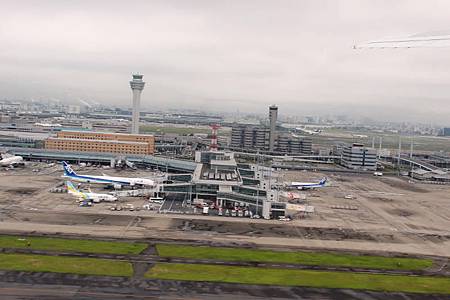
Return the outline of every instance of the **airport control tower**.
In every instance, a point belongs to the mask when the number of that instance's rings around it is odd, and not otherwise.
[[[275,105],[271,105],[269,108],[269,124],[270,128],[269,141],[269,151],[274,151],[275,146],[276,134],[276,127],[278,111],[278,107]]]
[[[139,134],[139,130],[140,108],[140,99],[142,91],[144,88],[145,83],[142,78],[143,78],[143,75],[137,74],[132,74],[133,78],[130,82],[130,86],[132,90],[133,94],[133,101],[132,118],[132,122],[131,133],[134,134]]]

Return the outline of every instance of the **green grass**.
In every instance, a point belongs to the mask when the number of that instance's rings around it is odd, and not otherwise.
[[[407,270],[418,270],[425,269],[432,266],[433,261],[429,259],[401,258],[395,258],[375,256],[360,256],[345,254],[322,253],[312,252],[292,252],[280,251],[258,250],[238,248],[213,247],[201,246],[192,246],[160,244],[155,245],[159,255],[165,257],[177,257],[197,259],[208,259],[232,261],[246,261],[295,264],[326,266],[333,266],[378,269]]]
[[[382,137],[382,148],[397,150],[398,148],[399,134],[383,132],[381,133],[368,130],[353,130],[337,128],[326,128],[323,135],[312,136],[313,144],[327,146],[332,146],[336,141],[340,141],[349,143],[356,142],[363,143],[368,146],[372,146],[372,138],[375,137],[375,147],[378,148],[379,144],[379,137]],[[405,152],[409,150],[411,141],[413,141],[415,150],[422,151],[439,151],[450,152],[450,139],[445,137],[427,136],[413,136],[402,135],[402,148]],[[357,135],[365,135],[368,137],[351,137],[352,134]]]
[[[162,126],[142,125],[144,126],[140,126],[140,132],[143,133],[150,133],[171,134],[176,134],[185,135],[197,133],[208,134],[212,131],[210,129],[202,128],[181,127],[167,126]]]
[[[116,254],[138,254],[144,250],[148,245],[144,243],[120,242],[73,239],[38,237],[12,236],[0,236],[0,248],[26,248],[38,250],[63,251],[93,253]]]
[[[29,271],[38,272],[46,272],[65,273],[89,275],[120,276],[125,276],[130,277],[133,273],[132,263],[107,259],[87,258],[55,256],[24,254],[0,254],[0,269],[3,270]]]
[[[387,275],[345,272],[333,272],[302,270],[274,269],[269,269],[250,267],[223,266],[194,264],[180,264],[158,263],[145,274],[145,278],[172,280],[204,281],[215,282],[269,285],[292,286],[302,286],[322,288],[342,288],[397,292],[428,293],[450,294],[450,278],[438,277],[424,277],[397,275]]]

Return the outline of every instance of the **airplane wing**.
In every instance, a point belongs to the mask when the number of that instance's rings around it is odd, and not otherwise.
[[[377,40],[366,42],[361,43],[354,46],[353,49],[370,48],[409,48],[432,47],[450,47],[450,33],[444,34],[423,34],[384,40]]]

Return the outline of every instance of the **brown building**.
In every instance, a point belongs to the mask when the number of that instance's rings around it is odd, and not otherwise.
[[[154,136],[150,135],[139,135],[115,133],[87,132],[78,131],[59,131],[56,138],[48,138],[45,142],[45,148],[47,149],[71,151],[92,152],[103,152],[127,154],[143,154],[145,155],[154,153]]]

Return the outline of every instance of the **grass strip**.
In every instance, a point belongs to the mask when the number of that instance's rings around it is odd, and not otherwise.
[[[185,127],[165,126],[163,126],[142,125],[139,130],[143,133],[151,133],[172,134],[177,134],[184,135],[200,133],[203,134],[209,134],[210,130],[206,128]]]
[[[207,259],[231,261],[245,261],[260,262],[281,263],[326,266],[331,266],[394,270],[419,270],[428,268],[432,266],[433,261],[429,259],[403,258],[398,258],[374,256],[361,256],[345,254],[322,253],[312,252],[295,252],[279,251],[261,250],[237,248],[199,246],[191,246],[167,244],[159,244],[155,246],[159,255],[163,257],[174,257],[198,259]]]
[[[133,273],[133,269],[131,263],[127,262],[108,259],[86,258],[42,255],[24,254],[0,254],[0,270],[7,270],[41,272],[68,273],[74,274],[91,275],[116,276],[123,276],[130,277]]]
[[[196,264],[182,264],[158,263],[145,274],[145,278],[156,279],[217,282],[264,285],[295,286],[300,286],[322,288],[338,288],[394,292],[429,293],[444,294],[450,294],[450,278],[438,277],[426,277],[398,275],[388,275],[346,272],[338,272],[284,269],[275,269],[248,267],[224,266]]]
[[[0,236],[0,248],[26,248],[38,250],[61,251],[76,252],[93,253],[116,254],[139,254],[148,246],[144,243],[120,242],[75,239],[53,238],[43,237],[9,236],[3,235],[5,236]]]

